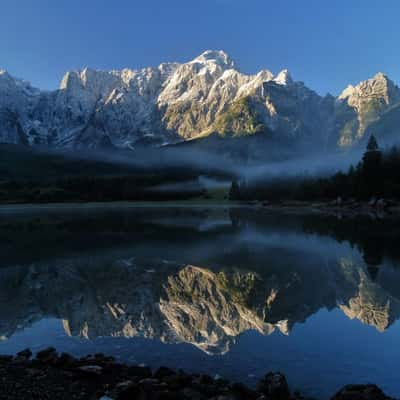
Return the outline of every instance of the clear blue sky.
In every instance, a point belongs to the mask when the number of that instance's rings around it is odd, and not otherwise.
[[[11,74],[29,80],[36,86],[49,89],[57,87],[65,71],[89,66],[98,69],[136,68],[158,64],[163,61],[188,61],[207,49],[223,49],[235,59],[243,72],[252,73],[265,67],[275,72],[287,66],[295,80],[301,80],[322,94],[328,91],[336,95],[349,83],[356,83],[382,70],[400,84],[400,0],[272,0],[39,0],[2,0],[0,12],[0,68],[7,69]]]

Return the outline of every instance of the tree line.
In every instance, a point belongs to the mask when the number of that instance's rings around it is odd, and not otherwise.
[[[400,147],[394,146],[384,151],[379,148],[376,138],[371,135],[362,159],[358,164],[349,168],[347,172],[338,172],[328,177],[313,177],[307,176],[285,177],[262,181],[232,181],[229,197],[232,200],[279,200],[322,201],[340,198],[347,199],[354,199],[360,201],[375,198],[400,198]]]
[[[190,171],[170,171],[163,173],[145,173],[117,176],[75,176],[43,182],[35,181],[9,181],[0,183],[0,202],[7,203],[38,203],[61,202],[75,202],[124,201],[150,201],[183,200],[204,195],[204,188],[196,182],[197,176]],[[173,183],[172,188],[164,189],[169,182]]]

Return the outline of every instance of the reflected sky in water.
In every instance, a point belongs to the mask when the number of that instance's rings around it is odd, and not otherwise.
[[[101,209],[0,212],[0,337],[0,353],[13,353],[27,347],[37,350],[49,345],[76,354],[104,352],[129,362],[145,363],[155,367],[161,365],[220,375],[252,384],[268,370],[280,370],[286,373],[293,388],[310,395],[327,396],[345,383],[374,382],[393,395],[400,392],[400,384],[397,379],[400,302],[400,253],[395,240],[400,231],[396,218],[377,219],[372,216],[339,219],[335,216],[275,213],[257,209],[189,209],[165,208]]]

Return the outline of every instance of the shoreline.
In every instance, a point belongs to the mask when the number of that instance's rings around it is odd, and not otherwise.
[[[23,350],[15,356],[0,355],[0,399],[29,399],[126,400],[208,400],[293,400],[310,399],[297,392],[292,392],[284,375],[280,372],[269,372],[258,382],[254,390],[240,383],[230,382],[217,376],[213,377],[202,374],[192,374],[163,367],[153,370],[143,365],[129,365],[116,362],[114,358],[99,354],[76,358],[66,353],[58,354],[54,348],[48,348],[37,353],[34,359],[30,349]],[[331,400],[392,400],[375,384],[363,384],[361,385],[346,385],[330,397]]]
[[[187,201],[126,201],[94,202],[74,202],[42,203],[0,203],[0,214],[8,212],[41,211],[75,210],[80,211],[102,209],[106,210],[121,209],[160,208],[186,208],[209,209],[246,209],[279,212],[312,213],[331,215],[356,216],[360,215],[394,216],[400,215],[400,203],[389,205],[383,208],[379,208],[375,206],[371,206],[367,203],[345,203],[339,206],[327,201],[323,202],[299,201],[265,202],[257,201],[199,201],[195,200]]]

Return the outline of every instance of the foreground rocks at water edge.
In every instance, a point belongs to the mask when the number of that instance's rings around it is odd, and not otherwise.
[[[113,358],[100,354],[90,355],[80,358],[76,358],[66,353],[58,354],[54,348],[48,348],[37,353],[36,357],[32,359],[32,352],[28,349],[20,352],[15,356],[0,356],[0,400],[11,400],[47,399],[56,400],[86,399],[91,400],[203,400],[298,400],[306,398],[298,393],[291,393],[285,376],[278,372],[270,372],[262,378],[254,390],[239,383],[233,383],[219,377],[214,378],[203,374],[191,374],[162,367],[154,371],[145,366],[135,366],[118,363]],[[390,400],[376,385],[347,385],[333,396],[332,400]]]

